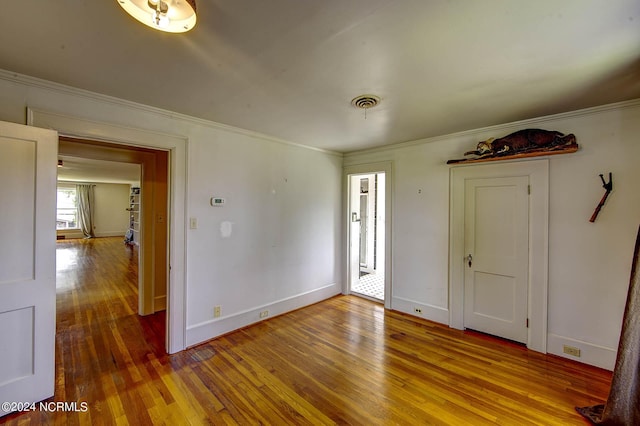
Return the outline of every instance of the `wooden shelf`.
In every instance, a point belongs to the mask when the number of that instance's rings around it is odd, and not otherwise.
[[[481,158],[459,159],[451,160],[447,161],[447,164],[452,164],[456,165],[461,164],[467,164],[488,162],[509,160],[530,158],[544,156],[573,153],[577,152],[579,148],[577,144],[570,144],[572,145],[565,146],[560,149],[543,149],[533,150],[525,152],[502,156],[496,156]]]
[[[132,240],[129,242],[133,244],[139,245],[140,239],[140,187],[132,187],[131,190],[129,204],[129,208],[126,209],[129,211],[129,221],[130,219],[129,228],[133,231],[133,235]]]

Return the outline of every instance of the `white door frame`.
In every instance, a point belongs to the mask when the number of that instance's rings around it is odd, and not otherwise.
[[[42,110],[28,108],[27,125],[58,130],[60,135],[102,141],[117,144],[170,151],[169,196],[169,266],[167,292],[167,316],[166,349],[168,353],[176,353],[186,348],[185,334],[186,328],[185,316],[186,266],[186,219],[187,193],[186,188],[187,138],[173,135],[89,120]]]
[[[449,299],[450,327],[458,329],[464,329],[464,211],[465,189],[465,179],[492,178],[520,176],[529,176],[531,191],[529,207],[529,263],[528,286],[528,315],[529,323],[527,348],[546,354],[547,342],[548,255],[549,191],[549,159],[511,162],[496,162],[480,164],[455,166],[450,169],[450,208]]]
[[[392,302],[392,255],[392,201],[393,197],[392,190],[392,162],[383,162],[363,164],[343,167],[343,192],[344,218],[343,222],[344,226],[345,244],[342,246],[346,248],[344,257],[345,263],[343,278],[343,294],[350,294],[350,278],[351,274],[350,257],[351,238],[350,231],[350,223],[351,219],[350,206],[350,175],[370,174],[381,172],[385,173],[385,253],[384,262],[385,296],[384,305],[386,309],[392,309],[391,300]]]

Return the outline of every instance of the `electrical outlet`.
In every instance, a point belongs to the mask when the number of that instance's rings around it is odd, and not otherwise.
[[[581,356],[581,352],[579,348],[578,348],[565,345],[563,347],[563,352],[566,354],[571,355],[576,357],[580,357]]]
[[[269,313],[269,311],[267,310],[263,311],[262,310],[259,314],[260,319],[261,318],[265,318],[268,317]]]
[[[214,318],[217,318],[221,316],[221,306],[215,306],[214,309]]]
[[[422,310],[421,308],[415,307],[414,310],[414,312],[418,314],[422,314]]]

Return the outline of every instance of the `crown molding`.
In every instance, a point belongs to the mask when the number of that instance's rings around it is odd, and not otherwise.
[[[343,154],[344,158],[352,157],[364,154],[375,153],[421,145],[454,138],[461,137],[472,136],[488,132],[503,130],[515,130],[534,126],[534,125],[554,120],[581,117],[613,110],[640,107],[640,98],[636,99],[587,108],[561,113],[495,125],[432,137],[365,149],[347,152]]]
[[[229,132],[276,143],[310,150],[342,158],[343,154],[340,152],[309,146],[279,138],[262,133],[183,114],[147,105],[62,84],[6,70],[0,68],[0,80],[3,80],[24,85],[83,98],[158,115],[166,119],[178,120],[196,125]]]
[[[285,145],[314,151],[342,158],[352,157],[357,155],[381,152],[421,145],[457,137],[471,136],[488,132],[526,127],[552,120],[580,117],[616,109],[622,109],[640,107],[640,98],[636,99],[587,108],[561,113],[506,123],[426,138],[348,152],[344,153],[310,146],[286,140],[258,132],[224,124],[155,107],[58,83],[6,70],[0,68],[0,80],[3,80],[92,100],[159,115],[165,118],[187,122],[192,124],[242,135]]]

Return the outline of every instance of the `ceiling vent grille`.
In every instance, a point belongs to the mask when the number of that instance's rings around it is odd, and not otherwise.
[[[372,108],[376,106],[380,103],[380,98],[374,95],[360,95],[352,100],[351,103],[354,107],[362,109],[367,109]]]

